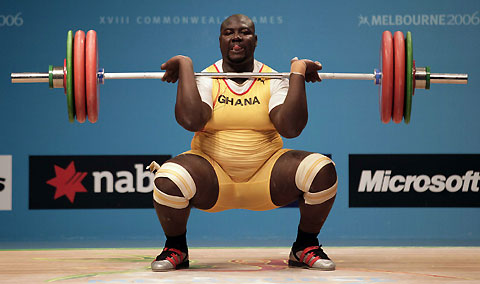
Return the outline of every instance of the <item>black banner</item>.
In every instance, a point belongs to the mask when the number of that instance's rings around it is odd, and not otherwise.
[[[349,159],[349,207],[480,207],[480,154],[406,154],[372,155],[350,154]]]
[[[94,156],[29,156],[29,209],[73,209],[96,208],[152,208],[153,175],[146,168],[153,160],[160,164],[172,157],[168,155],[98,155]]]

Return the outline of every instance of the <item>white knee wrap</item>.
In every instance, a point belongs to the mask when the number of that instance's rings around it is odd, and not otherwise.
[[[158,203],[172,208],[181,209],[188,207],[190,199],[195,195],[196,191],[196,187],[195,183],[193,179],[189,173],[185,168],[178,164],[169,162],[165,163],[160,167],[156,162],[153,162],[146,168],[153,172],[156,171],[154,178],[154,180],[159,177],[164,177],[170,179],[180,190],[184,197],[169,195],[161,191],[154,185],[154,189],[153,196],[154,200]]]
[[[322,191],[314,193],[309,192],[311,185],[315,177],[320,170],[325,166],[333,162],[327,157],[323,155],[314,153],[316,154],[311,154],[304,158],[297,169],[295,179],[296,186],[302,191],[305,192],[304,195],[305,203],[311,205],[320,204],[326,201],[335,196],[337,189],[337,180],[332,187]]]

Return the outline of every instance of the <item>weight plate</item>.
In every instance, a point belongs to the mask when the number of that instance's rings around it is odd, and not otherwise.
[[[405,95],[404,120],[407,125],[410,122],[412,105],[413,87],[413,74],[414,70],[413,65],[413,52],[411,32],[407,32],[406,39],[406,46],[405,50],[406,54],[405,75],[406,79]]]
[[[53,65],[49,65],[49,73],[48,71],[49,77],[49,88],[53,88]]]
[[[85,34],[81,29],[75,33],[74,42],[74,89],[75,101],[76,119],[81,123],[85,122],[86,118],[86,112],[85,85]]]
[[[426,66],[426,85],[425,89],[428,89],[426,90],[430,89],[430,83],[431,85],[430,78],[431,72],[430,70],[430,66]]]
[[[416,85],[416,65],[415,60],[412,60],[412,82],[413,80],[412,87],[412,102],[413,100],[413,96],[415,95]]]
[[[381,121],[384,123],[388,123],[392,116],[393,90],[394,68],[393,40],[392,35],[390,31],[384,31],[382,37],[380,56],[380,65],[382,69],[382,75],[379,98],[380,111]]]
[[[64,61],[63,76],[64,74],[63,79],[64,92],[65,96],[67,94],[66,87],[66,82],[67,70],[66,63],[66,59],[65,57]]]
[[[98,61],[98,57],[97,36],[95,30],[91,30],[87,32],[86,41],[86,49],[85,53],[86,57],[86,87],[87,109],[88,120],[94,124],[98,119],[98,112],[99,108],[98,103],[98,86],[97,81]]]
[[[70,29],[67,34],[67,48],[66,52],[67,54],[66,59],[67,77],[66,75],[67,104],[69,121],[74,123],[75,113],[74,99],[73,82],[73,33]]]
[[[394,32],[394,69],[395,67],[394,76],[394,88],[393,105],[393,109],[392,120],[396,123],[400,123],[403,118],[404,106],[405,84],[405,42],[403,33],[400,31]]]

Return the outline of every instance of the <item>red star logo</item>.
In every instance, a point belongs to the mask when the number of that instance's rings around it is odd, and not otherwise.
[[[56,191],[54,197],[55,200],[65,195],[73,204],[76,192],[87,192],[87,191],[81,182],[87,174],[86,172],[76,172],[75,166],[73,161],[67,166],[66,170],[56,165],[54,166],[56,177],[49,180],[46,183],[56,188]]]

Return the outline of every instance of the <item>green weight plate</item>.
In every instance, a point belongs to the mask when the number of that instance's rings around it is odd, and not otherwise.
[[[74,96],[73,85],[73,33],[70,29],[67,34],[67,39],[66,60],[67,74],[66,83],[67,95],[66,93],[67,99],[68,117],[70,122],[73,123],[75,116]]]
[[[411,32],[407,32],[406,36],[405,45],[406,45],[405,52],[406,53],[405,74],[406,83],[405,88],[405,103],[404,120],[407,125],[410,122],[412,105],[413,87],[413,52]]]
[[[53,65],[49,65],[49,88],[53,88]]]

